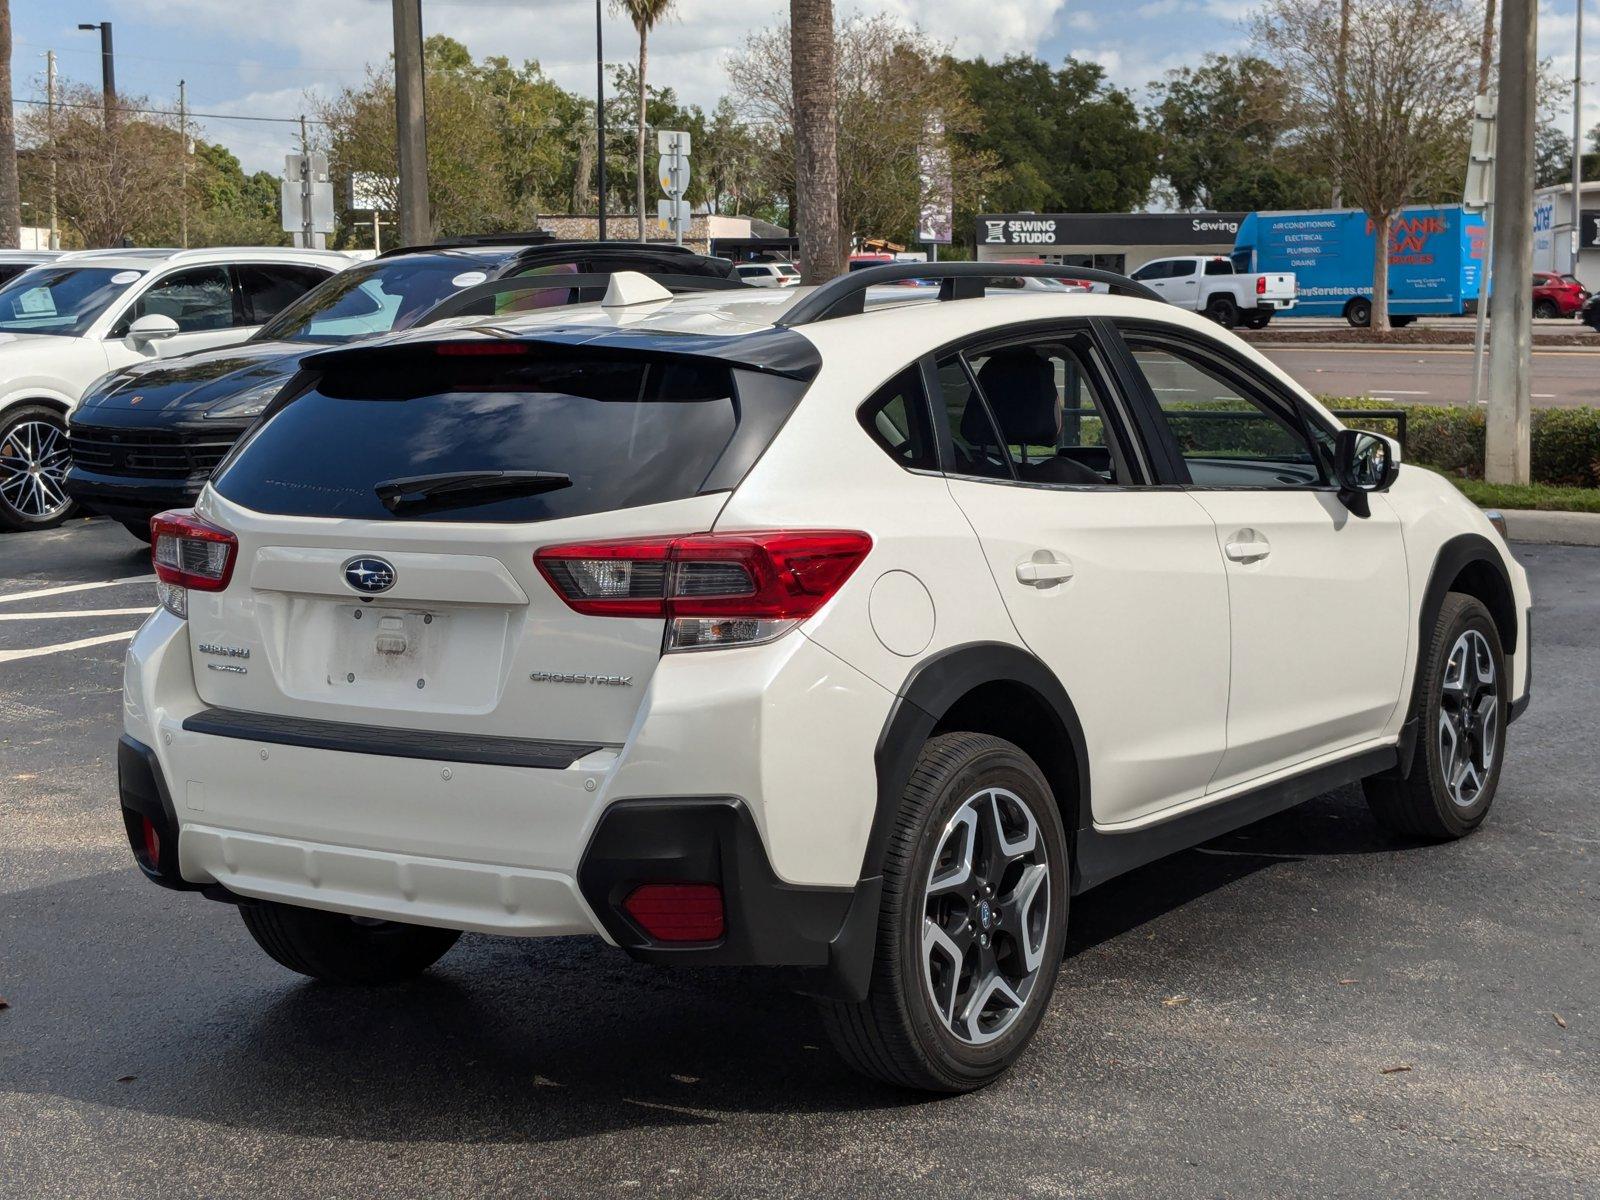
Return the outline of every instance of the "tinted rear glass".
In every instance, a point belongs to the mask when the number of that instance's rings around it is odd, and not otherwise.
[[[257,511],[294,516],[472,522],[531,522],[670,501],[712,490],[706,483],[739,427],[732,372],[725,365],[673,358],[612,358],[559,354],[526,361],[500,356],[433,359],[331,374],[276,413],[251,437],[213,483],[221,495]],[[456,507],[389,511],[374,489],[382,483],[428,475],[495,470],[554,472],[570,476],[571,485],[529,496],[499,497]]]

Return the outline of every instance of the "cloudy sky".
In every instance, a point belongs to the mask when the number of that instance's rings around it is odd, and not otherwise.
[[[175,106],[178,79],[187,79],[190,109],[204,113],[292,117],[308,109],[308,96],[360,82],[366,62],[379,62],[391,47],[390,0],[13,0],[15,93],[20,97],[43,96],[44,51],[55,48],[63,78],[99,84],[98,35],[76,30],[77,22],[113,21],[119,91],[149,96],[157,107]],[[1137,90],[1172,67],[1198,61],[1204,52],[1238,50],[1247,40],[1244,24],[1255,0],[859,0],[835,0],[837,10],[886,11],[913,22],[965,55],[1031,52],[1053,62],[1069,55],[1099,61],[1115,81]],[[536,59],[564,86],[587,91],[593,87],[594,0],[423,0],[424,30],[455,36],[476,54]],[[751,31],[782,19],[787,0],[679,0],[673,18],[652,37],[651,79],[675,88],[683,100],[710,105],[724,89],[723,60]],[[292,126],[210,118],[201,122],[208,138],[228,144],[250,169],[278,170],[295,134]],[[1570,79],[1575,0],[1549,0],[1541,5],[1540,52]],[[1585,127],[1600,120],[1600,0],[1588,0],[1586,70]],[[608,61],[630,57],[636,50],[631,28],[606,3],[605,34]]]

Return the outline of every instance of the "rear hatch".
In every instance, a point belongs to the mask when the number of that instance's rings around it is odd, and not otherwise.
[[[321,374],[274,408],[219,473],[201,503],[201,516],[238,538],[236,565],[224,591],[190,593],[188,615],[197,689],[206,705],[237,712],[408,730],[603,744],[624,742],[663,647],[662,617],[587,617],[567,605],[533,563],[535,549],[557,543],[705,531],[804,390],[805,380],[720,358],[601,345],[471,340],[331,352],[308,360]]]

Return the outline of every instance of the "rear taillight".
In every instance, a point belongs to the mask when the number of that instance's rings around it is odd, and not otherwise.
[[[725,927],[721,888],[710,884],[658,883],[641,885],[632,891],[623,903],[623,909],[652,939],[665,942],[707,942],[721,940]]]
[[[174,510],[159,514],[151,520],[151,551],[160,602],[173,615],[186,619],[188,590],[215,592],[225,589],[230,581],[238,551],[237,538],[231,533],[202,521],[190,510]]]
[[[1264,295],[1267,290],[1267,282],[1264,275],[1258,275],[1256,281],[1256,286],[1255,288],[1257,295]]]
[[[816,612],[847,580],[871,548],[871,537],[859,531],[757,531],[624,540],[545,547],[534,555],[536,565],[566,603],[577,612],[592,616],[659,617],[668,620],[667,650],[682,650],[747,645],[773,640]]]

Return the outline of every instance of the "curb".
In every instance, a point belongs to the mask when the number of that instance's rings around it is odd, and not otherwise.
[[[1600,514],[1533,510],[1501,509],[1507,524],[1508,541],[1591,547],[1600,547]]]
[[[1379,352],[1472,352],[1475,346],[1470,341],[1460,344],[1364,342],[1311,342],[1246,339],[1246,343],[1261,352],[1280,350]],[[1594,345],[1549,344],[1534,342],[1532,346],[1533,353],[1556,351],[1578,354],[1600,354],[1600,336]]]

